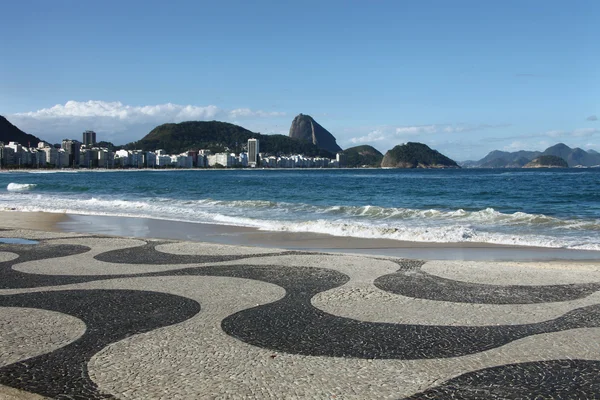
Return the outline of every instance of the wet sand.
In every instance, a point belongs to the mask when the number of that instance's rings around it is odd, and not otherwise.
[[[600,261],[600,252],[592,251],[501,245],[482,243],[432,243],[345,237],[338,237],[324,234],[308,233],[262,231],[254,228],[225,225],[205,224],[142,218],[44,213],[30,213],[3,211],[0,214],[0,228],[18,228],[57,232],[86,233],[125,237],[167,239],[280,249],[362,254],[437,260],[541,261],[561,260]]]

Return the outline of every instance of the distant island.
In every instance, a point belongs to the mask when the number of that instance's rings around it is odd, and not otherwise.
[[[364,145],[343,150],[337,143],[336,138],[309,115],[299,114],[292,121],[288,136],[280,135],[261,135],[234,124],[218,121],[192,121],[162,124],[154,128],[140,140],[120,146],[107,142],[96,142],[96,132],[89,131],[83,132],[83,142],[72,139],[65,139],[59,144],[52,145],[34,136],[25,134],[4,118],[0,121],[0,168],[151,168],[237,168],[252,167],[275,168],[429,168],[459,168],[456,162],[421,143],[407,143],[394,147],[384,155],[372,146]]]
[[[352,168],[375,168],[380,167],[383,158],[383,154],[373,147],[369,145],[361,145],[359,146],[352,147],[342,151],[345,166]]]
[[[381,166],[387,168],[460,168],[456,162],[447,157],[435,150],[431,150],[426,144],[409,142],[408,143],[396,146],[386,153],[382,161]]]
[[[536,158],[522,167],[525,168],[568,168],[568,163],[562,158],[557,156],[551,155],[543,155]]]
[[[565,161],[568,167],[593,167],[600,166],[600,153],[593,150],[587,151],[577,148],[571,148],[563,143],[559,143],[550,147],[543,151],[523,151],[509,152],[496,150],[491,152],[482,159],[478,161],[466,161],[461,163],[462,168],[521,168],[541,156],[553,156],[558,157]]]

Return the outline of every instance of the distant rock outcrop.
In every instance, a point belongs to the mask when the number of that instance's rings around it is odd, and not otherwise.
[[[315,121],[311,116],[300,114],[293,119],[289,132],[289,137],[295,139],[311,143],[328,152],[335,153],[342,151],[335,138],[332,134]]]
[[[568,168],[568,163],[562,158],[557,156],[549,155],[542,155],[523,166],[523,168]]]
[[[347,167],[379,167],[383,158],[383,154],[373,147],[369,145],[362,145],[349,148],[343,151],[343,159],[342,166]]]
[[[387,152],[382,160],[381,167],[388,168],[460,168],[457,163],[439,152],[428,147],[426,144],[410,142],[405,144],[396,146]]]
[[[17,142],[22,145],[35,147],[42,140],[35,136],[24,132],[11,123],[4,117],[0,115],[0,142],[4,142],[6,145],[10,142]]]
[[[543,153],[545,155],[551,155],[559,157],[563,159],[567,162],[569,167],[582,166],[588,166],[586,167],[600,165],[600,154],[592,152],[587,152],[579,148],[575,148],[573,149],[563,143],[559,143],[546,149]]]
[[[536,151],[525,151],[509,152],[496,150],[491,152],[485,157],[478,161],[470,162],[464,165],[471,168],[475,167],[482,168],[519,168],[525,166],[526,164],[542,155],[550,155],[559,157],[566,161],[569,167],[574,167],[578,166],[589,167],[600,165],[600,154],[593,150],[585,151],[579,148],[572,148],[562,143],[558,143],[542,152]]]
[[[491,152],[485,157],[477,162],[477,166],[481,168],[519,168],[523,166],[533,159],[542,154],[538,151],[525,151],[509,152],[496,150]]]

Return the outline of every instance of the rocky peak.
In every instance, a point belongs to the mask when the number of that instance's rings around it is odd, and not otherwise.
[[[320,148],[332,153],[336,153],[343,150],[337,145],[335,137],[332,134],[319,124],[309,115],[299,114],[293,120],[290,128],[289,135],[290,138],[296,139],[312,143]]]

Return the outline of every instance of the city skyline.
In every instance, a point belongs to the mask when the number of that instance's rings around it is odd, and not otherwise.
[[[559,142],[585,149],[600,149],[598,56],[596,42],[600,29],[595,22],[600,5],[592,1],[561,2],[548,1],[488,3],[460,1],[449,4],[440,1],[363,3],[357,2],[308,2],[301,7],[270,2],[218,4],[182,2],[174,6],[156,2],[106,2],[77,7],[66,1],[49,4],[37,0],[6,4],[7,15],[12,15],[0,28],[3,61],[0,71],[0,113],[19,128],[53,143],[91,129],[104,139],[120,145],[140,139],[158,124],[191,120],[218,120],[234,123],[263,134],[287,134],[294,115],[308,113],[333,134],[342,148],[368,143],[384,153],[398,143],[420,141],[457,160],[480,159],[492,150],[540,150]]]

